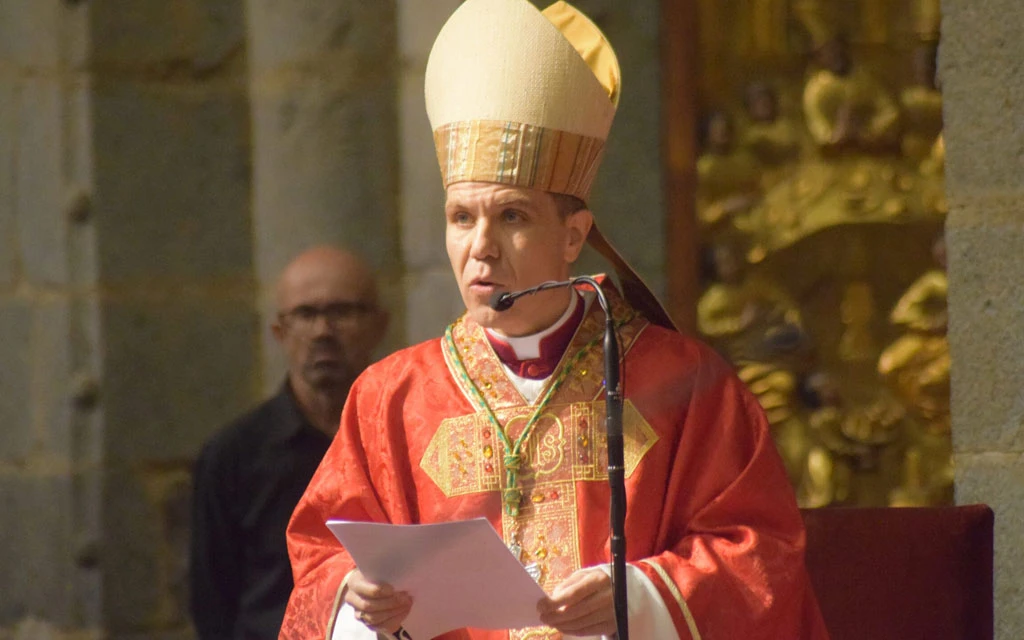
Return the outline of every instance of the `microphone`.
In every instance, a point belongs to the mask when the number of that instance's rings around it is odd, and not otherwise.
[[[488,306],[494,310],[500,312],[507,310],[513,305],[515,299],[512,294],[506,291],[496,291],[489,297]]]
[[[500,291],[495,291],[489,298],[488,305],[494,310],[500,312],[504,311],[512,307],[515,301],[522,296],[534,294],[540,291],[556,288],[572,286],[576,283],[577,278],[570,278],[572,279],[561,281],[546,281],[533,287],[514,292]]]

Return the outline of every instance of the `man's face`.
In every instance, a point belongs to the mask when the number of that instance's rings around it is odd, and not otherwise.
[[[579,255],[592,221],[590,212],[584,209],[562,218],[551,195],[543,191],[484,182],[463,182],[448,186],[446,208],[446,246],[455,277],[470,317],[481,325],[510,336],[525,335],[539,331],[553,324],[564,311],[569,299],[565,289],[550,290],[521,298],[508,310],[499,313],[490,308],[489,302],[495,291],[513,291],[531,287],[545,281],[567,279],[571,264]]]
[[[364,271],[330,261],[318,262],[314,260],[291,268],[281,282],[278,293],[278,320],[271,328],[286,352],[291,382],[324,392],[346,392],[354,380],[370,363],[373,351],[383,336],[388,317],[378,306],[371,276]]]

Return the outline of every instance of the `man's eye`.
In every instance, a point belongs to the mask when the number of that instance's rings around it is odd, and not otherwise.
[[[299,306],[294,309],[292,313],[298,318],[305,320],[315,319],[319,312],[316,308],[309,306]]]
[[[519,211],[512,209],[507,209],[502,212],[502,217],[505,222],[513,223],[518,222],[524,219],[523,214]]]
[[[466,212],[456,212],[449,217],[452,223],[461,225],[463,224],[467,224],[471,222],[471,216]]]

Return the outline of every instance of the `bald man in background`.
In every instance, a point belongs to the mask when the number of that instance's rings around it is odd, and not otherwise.
[[[288,372],[278,394],[217,432],[205,445],[196,464],[191,555],[191,608],[198,637],[205,640],[277,638],[293,581],[286,548],[285,531],[292,512],[338,429],[341,412],[352,383],[369,363],[386,330],[389,316],[379,305],[375,276],[364,261],[352,254],[330,247],[316,247],[297,256],[282,272],[276,290],[277,316],[269,328],[287,356]]]

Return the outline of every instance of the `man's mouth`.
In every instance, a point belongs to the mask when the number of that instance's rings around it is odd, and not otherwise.
[[[501,283],[481,278],[477,278],[470,281],[470,287],[471,290],[490,295],[489,294],[496,290],[504,289],[505,287]]]

